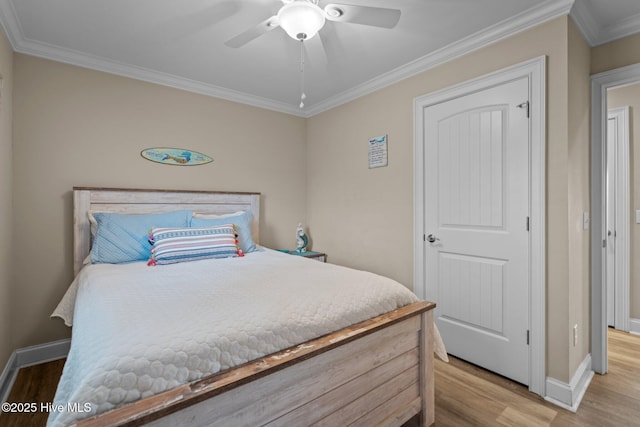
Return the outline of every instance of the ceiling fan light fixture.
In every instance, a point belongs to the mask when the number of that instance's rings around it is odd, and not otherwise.
[[[325,22],[325,12],[315,4],[307,0],[296,0],[284,5],[279,11],[277,15],[279,24],[287,33],[290,37],[296,40],[305,40],[310,39],[316,35],[318,31],[322,28]]]

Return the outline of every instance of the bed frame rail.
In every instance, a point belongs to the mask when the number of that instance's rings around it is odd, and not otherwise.
[[[428,426],[434,423],[433,328],[432,302],[417,302],[306,343],[273,354],[233,369],[210,376],[78,422],[76,426],[136,426],[146,424],[153,426],[290,426],[323,425],[400,426],[417,414],[421,413],[421,426]]]

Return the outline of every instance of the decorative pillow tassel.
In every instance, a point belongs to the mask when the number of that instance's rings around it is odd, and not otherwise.
[[[151,251],[151,255],[149,260],[147,263],[148,266],[156,266],[156,261],[155,257],[154,248],[151,248],[150,253]]]

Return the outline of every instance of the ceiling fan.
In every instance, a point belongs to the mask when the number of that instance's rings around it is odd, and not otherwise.
[[[300,42],[300,88],[301,94],[299,107],[303,109],[306,96],[304,89],[304,52],[303,41],[313,38],[324,25],[327,19],[336,22],[354,23],[385,28],[393,28],[399,20],[401,14],[401,10],[346,4],[327,4],[323,9],[318,6],[318,0],[281,0],[284,4],[279,10],[277,14],[263,21],[226,41],[225,45],[232,48],[238,48],[277,27],[283,28],[290,37]]]
[[[402,11],[393,9],[346,4],[327,4],[323,9],[318,6],[318,0],[281,0],[284,4],[276,14],[226,41],[224,45],[234,48],[238,48],[277,27],[282,27],[292,39],[301,41],[308,40],[315,36],[324,25],[326,19],[336,22],[353,23],[385,28],[393,28],[399,20]]]

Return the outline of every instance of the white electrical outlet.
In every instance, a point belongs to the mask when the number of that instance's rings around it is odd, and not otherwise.
[[[577,346],[578,340],[578,324],[575,324],[573,328],[573,345],[574,347]]]

